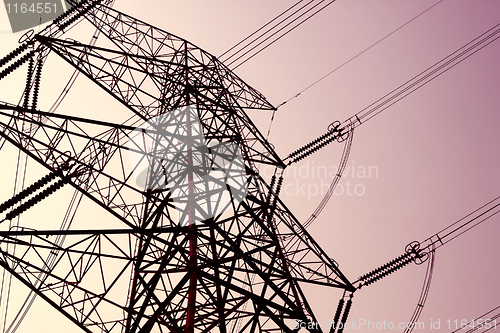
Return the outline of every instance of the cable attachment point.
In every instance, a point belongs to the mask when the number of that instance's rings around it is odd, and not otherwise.
[[[340,142],[344,141],[349,136],[350,130],[344,128],[339,130],[340,122],[336,121],[328,125],[328,131],[324,134],[318,138],[295,151],[290,154],[285,160],[289,159],[288,165],[297,162],[301,160],[324,147],[332,142],[336,140]],[[345,134],[341,133],[345,130]]]
[[[24,44],[22,43],[28,42],[28,45],[33,45],[32,37],[34,36],[34,29],[31,29],[28,31],[19,38],[18,43],[20,44]]]
[[[354,127],[354,123],[351,118],[350,120],[350,124],[339,129],[337,127],[336,130],[338,132],[337,137],[337,142],[341,143],[347,140],[349,137],[353,132],[355,125]]]
[[[328,124],[328,128],[327,128],[329,132],[333,132],[337,131],[339,126],[341,125],[340,121],[336,121],[332,122],[329,126]]]
[[[414,241],[410,243],[405,247],[405,252],[408,253],[413,256],[414,260],[417,265],[419,265],[427,261],[427,260],[429,256],[428,250],[427,252],[426,249],[422,249],[420,248],[421,244],[418,241]]]
[[[337,142],[341,143],[345,141],[349,136],[351,132],[351,131],[344,127],[345,128],[340,129],[338,132],[337,138]]]
[[[330,329],[329,333],[342,333],[346,325],[348,317],[352,304],[353,293],[349,293],[347,302],[343,299],[346,297],[345,293],[340,300],[334,317],[332,325]]]

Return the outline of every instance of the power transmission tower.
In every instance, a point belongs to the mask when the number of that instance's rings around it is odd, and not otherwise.
[[[284,163],[245,113],[248,109],[271,110],[275,109],[259,92],[246,84],[213,56],[185,40],[111,8],[100,1],[83,1],[59,17],[40,33],[26,37],[21,46],[0,61],[0,79],[7,80],[13,71],[27,70],[26,86],[20,88],[21,101],[17,104],[0,102],[0,133],[2,140],[11,144],[47,169],[49,174],[2,205],[0,211],[7,212],[4,221],[13,219],[63,186],[70,185],[121,222],[121,228],[47,230],[41,225],[34,230],[22,226],[0,233],[0,265],[86,332],[294,332],[298,323],[318,323],[298,283],[309,283],[353,292],[355,288],[291,213],[279,198]],[[58,56],[124,105],[124,122],[110,122],[39,110],[37,102],[44,64],[48,56]],[[106,38],[91,43],[65,38],[67,31],[87,20]],[[274,166],[276,171],[268,185],[257,170],[264,165]],[[316,325],[304,325],[310,333],[323,331]]]

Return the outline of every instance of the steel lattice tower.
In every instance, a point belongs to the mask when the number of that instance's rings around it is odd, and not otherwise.
[[[95,1],[85,1],[66,12],[40,33],[29,38],[17,49],[0,61],[0,78],[7,80],[12,71],[27,70],[27,86],[19,87],[22,98],[19,104],[0,102],[0,134],[3,140],[15,146],[48,170],[50,174],[4,207],[13,207],[6,219],[13,218],[67,183],[121,222],[122,228],[45,230],[42,225],[35,230],[20,228],[0,232],[0,265],[86,332],[292,332],[297,322],[317,322],[298,283],[309,283],[354,291],[354,287],[279,199],[284,163],[245,113],[248,109],[274,110],[273,106],[257,91],[246,84],[212,55],[182,39]],[[128,113],[121,124],[38,110],[37,101],[43,64],[48,56],[57,56],[74,67],[121,103]],[[84,20],[89,22],[106,38],[91,44],[65,38],[66,31]],[[269,184],[258,174],[258,167],[271,164],[278,171]],[[141,185],[136,179],[143,162],[150,166]],[[138,162],[130,167],[126,157],[136,153]],[[155,149],[148,149],[142,142],[153,142]],[[65,240],[55,242],[49,235]]]

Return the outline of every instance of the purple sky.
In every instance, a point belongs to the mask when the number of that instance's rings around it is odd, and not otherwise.
[[[353,280],[402,254],[406,244],[414,240],[423,240],[497,196],[500,191],[500,130],[500,65],[500,41],[496,41],[467,60],[355,130],[348,170],[340,183],[345,192],[338,192],[309,230],[326,252],[339,263],[344,275]],[[297,98],[290,101],[277,112],[269,139],[282,157],[324,133],[331,122],[348,118],[426,68],[500,22],[500,2],[496,0],[444,0],[421,17],[360,56]],[[438,0],[339,0],[311,20],[236,70],[241,78],[265,95],[272,104],[278,105],[341,64],[434,4]],[[448,332],[446,320],[472,319],[500,304],[500,270],[496,266],[499,250],[500,216],[489,220],[438,250],[430,294],[419,321],[424,322],[427,329],[431,321],[441,321],[441,330]],[[291,5],[292,1],[232,1],[228,0],[206,1],[134,1],[120,0],[115,7],[188,40],[215,55],[219,55]],[[409,319],[417,303],[426,267],[413,264],[355,293],[350,319],[400,323]],[[317,176],[317,171],[338,166],[343,146],[333,144],[296,165],[297,175],[290,173],[285,182],[289,191],[281,197],[298,219],[304,222],[323,196],[313,191],[331,179]],[[342,293],[336,289],[304,287],[318,320],[331,319]],[[31,332],[35,324],[38,332],[54,332],[52,312],[40,300],[17,332]],[[0,8],[0,55],[5,55],[16,46],[20,34],[10,34],[5,12]],[[267,133],[271,112],[249,113],[262,132]],[[53,88],[44,87],[47,99],[60,90],[55,82]],[[44,80],[58,82],[55,75],[46,73]],[[0,202],[8,198],[10,192],[1,190]],[[72,103],[82,100],[74,90]],[[364,175],[359,172],[370,167],[373,173]],[[8,87],[0,85],[1,95]],[[347,194],[347,182],[352,184]]]

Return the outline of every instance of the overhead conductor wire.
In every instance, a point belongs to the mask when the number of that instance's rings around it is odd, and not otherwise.
[[[500,24],[498,24],[458,49],[454,52],[428,68],[379,99],[353,116],[359,119],[359,123],[356,126],[372,118],[405,97],[446,72],[474,54],[499,38],[500,38]]]
[[[319,143],[323,143],[320,148],[336,140],[331,138],[351,130],[377,115],[410,94],[414,92],[460,63],[499,38],[500,38],[500,23],[458,49],[435,64],[426,69],[362,110],[349,118],[340,125],[338,130],[334,132],[329,131],[311,143],[290,154],[284,161],[288,161],[288,164],[294,163],[308,156],[318,150],[317,148],[311,149],[309,146]]]
[[[229,49],[219,56],[220,61],[226,62],[222,58],[227,54],[259,32],[285,14],[301,3],[306,0],[301,0],[296,3],[270,21],[260,28]],[[241,48],[237,51],[228,56],[226,60],[234,56],[243,49],[247,47],[256,40],[261,37],[292,16],[303,8],[304,6],[288,16],[284,19],[276,24],[265,32]],[[308,4],[312,2],[311,0]]]
[[[270,46],[308,20],[333,3],[336,0],[332,0],[293,26],[252,54],[245,58],[236,65],[232,66],[234,64],[251,52],[288,27],[326,1],[327,0],[323,0],[308,9],[290,22],[286,24],[275,32],[271,33],[271,35],[265,38],[247,51],[244,51],[245,48],[250,47],[251,44],[255,42],[260,38],[264,36],[289,18],[297,13],[308,5],[315,1],[313,0],[290,15],[256,38],[245,46],[241,48],[233,54],[226,58],[223,62],[233,70],[237,68]],[[238,55],[236,59],[229,61],[229,59]],[[272,22],[282,15],[281,13],[280,15],[271,21]],[[238,56],[242,51],[244,53]]]
[[[289,98],[277,106],[278,108],[282,106],[291,100],[298,97],[303,93],[323,80],[355,59],[392,35],[418,18],[445,0],[441,0],[429,7],[405,23],[394,30],[377,41],[354,56],[349,59],[334,69],[319,79],[315,81],[293,96]]]
[[[484,328],[486,329],[480,332],[483,333],[498,328],[496,320],[500,317],[500,312],[493,314],[492,313],[496,310],[500,309],[500,306],[498,306],[493,309],[476,318],[469,322],[465,325],[460,325],[462,326],[451,333],[454,333],[471,328],[464,333],[472,333],[477,330]],[[488,319],[490,326],[488,329],[485,325],[489,324],[484,322]],[[489,318],[485,317],[489,315]],[[493,320],[493,324],[491,323]]]
[[[278,105],[271,116],[271,122],[267,133],[267,137],[269,136],[271,129],[272,124],[274,120],[276,111],[281,107],[290,101],[302,95],[303,93],[319,83],[340,69],[360,56],[383,41],[397,32],[421,16],[429,11],[440,3],[445,0],[441,0],[429,7],[412,18],[377,41],[352,57],[346,61],[306,87],[294,95]]]

